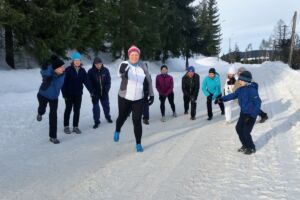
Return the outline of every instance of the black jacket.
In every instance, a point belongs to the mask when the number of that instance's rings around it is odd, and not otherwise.
[[[182,80],[182,89],[184,96],[188,96],[193,98],[196,99],[197,99],[199,93],[200,85],[200,76],[198,74],[194,73],[194,75],[191,79],[186,73],[183,77]]]
[[[93,64],[93,66],[88,72],[88,77],[90,84],[91,82],[91,87],[94,95],[98,96],[99,97],[107,96],[111,87],[111,78],[109,70],[103,65],[99,71]]]

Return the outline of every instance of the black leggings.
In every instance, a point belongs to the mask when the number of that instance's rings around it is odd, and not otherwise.
[[[141,144],[142,132],[142,125],[141,121],[143,112],[143,99],[135,101],[131,101],[126,99],[119,96],[118,97],[118,103],[119,111],[119,115],[116,121],[116,132],[120,132],[122,127],[130,113],[132,112],[132,119],[134,127],[134,131],[136,142],[136,144]]]
[[[74,112],[73,121],[73,127],[78,127],[80,115],[80,111],[82,99],[82,96],[80,95],[78,96],[68,96],[65,98],[66,108],[64,114],[64,127],[69,126],[69,121],[72,110],[72,107]]]
[[[159,95],[159,99],[161,103],[160,106],[162,116],[165,116],[165,102],[167,97],[170,104],[172,111],[175,112],[174,96],[174,93],[173,92],[171,93],[166,97],[166,96]]]

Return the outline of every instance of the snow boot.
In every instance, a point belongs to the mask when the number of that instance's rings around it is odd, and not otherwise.
[[[190,120],[195,120],[196,118],[195,117],[191,117]]]
[[[64,127],[64,133],[67,134],[71,134],[71,130],[70,130],[69,126],[65,126],[67,127]]]
[[[207,119],[208,121],[212,120],[212,117],[208,117]]]
[[[82,133],[80,129],[77,127],[73,127],[73,132],[75,132],[77,134],[81,134]]]
[[[240,152],[245,152],[247,148],[244,146],[243,146],[236,151]]]
[[[56,138],[51,138],[48,140],[54,144],[59,144],[61,142]]]
[[[173,117],[177,118],[175,117],[177,117],[177,113],[174,111],[173,113]]]
[[[188,111],[185,111],[184,113],[185,115],[188,114]]]
[[[149,120],[147,119],[143,119],[143,123],[146,125],[149,125]]]
[[[42,121],[42,115],[38,114],[36,118],[38,122],[39,120],[39,122]]]
[[[95,123],[93,127],[93,129],[97,129],[99,127],[100,123]]]
[[[114,134],[114,141],[117,142],[119,141],[119,138],[120,132],[117,132],[117,130]]]
[[[108,123],[113,123],[112,119],[109,117],[110,118],[106,118],[106,119]]]
[[[264,123],[268,118],[268,116],[266,114],[263,118],[262,116],[259,122],[260,123]]]
[[[161,119],[162,122],[166,122],[166,119],[164,115]]]
[[[136,151],[139,152],[143,152],[143,148],[141,144],[137,144],[136,147]]]
[[[250,155],[256,152],[256,149],[247,149],[243,152],[245,153],[243,154]]]

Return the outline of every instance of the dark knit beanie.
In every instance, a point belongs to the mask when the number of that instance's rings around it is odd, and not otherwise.
[[[94,60],[93,64],[97,64],[102,63],[102,62],[101,58],[97,57],[94,59]]]
[[[243,71],[239,76],[238,80],[240,80],[250,83],[252,80],[252,74],[248,71]]]
[[[51,61],[52,67],[54,70],[64,65],[65,63],[55,55],[52,55],[51,57]]]
[[[161,71],[164,67],[165,68],[168,70],[168,67],[166,65],[162,65],[161,67]]]
[[[216,74],[216,72],[215,68],[210,68],[209,70],[209,74],[210,73]]]

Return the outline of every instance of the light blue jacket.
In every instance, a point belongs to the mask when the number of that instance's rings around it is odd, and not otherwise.
[[[208,97],[209,95],[213,95],[212,98],[213,100],[217,98],[221,93],[221,84],[220,79],[218,74],[217,73],[213,79],[208,76],[206,76],[202,83],[202,90],[205,96]]]

